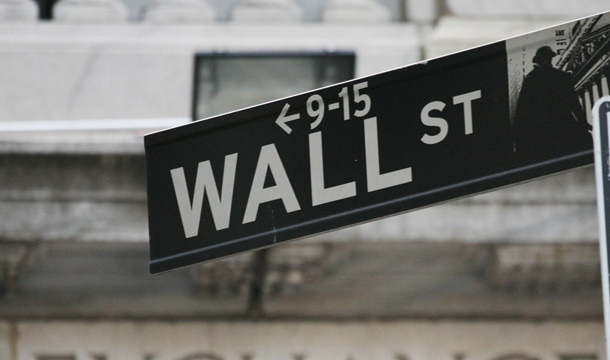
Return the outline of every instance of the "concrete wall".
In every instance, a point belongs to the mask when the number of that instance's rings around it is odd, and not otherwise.
[[[415,26],[409,25],[384,25],[368,28],[353,26],[301,26],[284,24],[269,26],[254,25],[166,26],[144,24],[100,25],[42,23],[0,25],[0,77],[6,80],[0,88],[0,121],[88,119],[190,117],[193,80],[193,61],[195,52],[302,51],[353,51],[357,57],[356,76],[362,76],[409,64],[421,59],[420,44]]]
[[[153,322],[134,323],[130,322],[17,322],[14,333],[7,338],[6,332],[0,334],[0,345],[10,343],[15,352],[8,359],[22,360],[63,359],[89,360],[94,359],[156,359],[160,360],[213,359],[239,360],[248,359],[293,360],[297,359],[360,360],[425,360],[429,359],[448,360],[525,360],[529,359],[550,360],[583,360],[604,359],[603,325],[598,322],[560,323],[555,322],[531,323],[514,322],[500,323],[436,322],[415,321],[383,323],[373,322],[349,323],[266,323],[218,322],[206,323],[188,322],[177,324]],[[5,329],[10,325],[0,323]]]

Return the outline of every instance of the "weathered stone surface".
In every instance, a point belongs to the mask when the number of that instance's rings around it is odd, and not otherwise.
[[[429,23],[433,22],[437,18],[439,10],[439,3],[435,0],[410,0],[406,2],[406,16],[408,20],[421,23]]]
[[[64,241],[38,243],[29,247],[25,263],[19,268],[17,282],[0,297],[0,317],[27,318],[87,317],[189,319],[227,316],[253,318],[249,310],[255,301],[262,310],[258,315],[260,319],[337,319],[350,320],[366,318],[395,319],[400,317],[494,319],[602,319],[602,306],[598,253],[595,245],[570,244],[566,245],[474,245],[454,243],[370,243],[354,241],[340,244],[296,242],[267,250],[263,281],[254,283],[252,258],[257,255],[249,254],[177,270],[155,277],[148,275],[148,248],[143,244]],[[261,296],[256,300],[251,296],[254,286],[260,286]]]
[[[5,359],[11,359],[11,345],[12,341],[11,337],[10,326],[10,322],[0,321],[0,358]]]
[[[145,170],[143,156],[119,154],[49,154],[43,155],[6,153],[0,157],[0,207],[5,219],[0,226],[0,236],[6,239],[58,241],[64,239],[88,241],[147,241]],[[593,168],[587,168],[482,195],[313,237],[310,241],[415,242],[419,241],[481,243],[596,243],[598,235]]]
[[[32,359],[38,354],[76,354],[78,360],[86,360],[91,353],[111,359],[142,359],[148,357],[161,360],[211,359],[241,359],[245,356],[254,359],[263,358],[281,360],[302,359],[339,360],[456,359],[475,360],[510,359],[539,359],[560,360],[563,353],[575,357],[603,359],[605,351],[603,323],[599,321],[522,323],[512,321],[499,323],[481,322],[425,321],[363,322],[359,323],[231,322],[201,322],[179,323],[151,322],[18,322],[19,336],[18,344],[19,359]]]
[[[453,14],[461,16],[479,16],[483,17],[490,16],[545,18],[561,18],[565,17],[575,19],[581,17],[588,16],[609,10],[609,5],[607,1],[603,0],[589,0],[585,1],[575,0],[538,0],[534,1],[528,0],[516,0],[496,2],[492,2],[484,0],[447,0],[447,5],[449,9]]]
[[[330,0],[324,8],[322,15],[322,21],[326,22],[347,23],[382,23],[391,21],[391,16],[389,10],[373,0]]]
[[[344,25],[328,26],[276,24],[272,26],[227,24],[193,26],[117,25],[85,25],[44,23],[33,25],[0,25],[0,77],[4,79],[0,89],[0,121],[33,120],[104,119],[190,117],[191,110],[193,59],[195,52],[229,51],[233,52],[290,50],[323,52],[332,49],[355,52],[357,59],[356,77],[390,69],[417,61],[420,57],[420,45],[415,25],[391,25],[368,28]]]
[[[305,276],[305,280],[296,286],[284,283],[284,289],[265,297],[265,314],[271,317],[276,316],[330,317],[347,318],[352,316],[378,318],[390,318],[402,316],[449,318],[469,317],[482,318],[508,318],[520,316],[527,318],[574,318],[601,315],[600,280],[596,246],[569,246],[564,250],[575,253],[586,248],[589,255],[576,262],[589,272],[587,276],[576,275],[578,266],[571,268],[569,258],[558,261],[545,261],[540,255],[545,251],[552,254],[561,252],[561,247],[551,245],[537,248],[531,245],[521,246],[519,259],[507,270],[497,264],[507,263],[500,251],[506,248],[515,251],[512,245],[487,246],[458,244],[406,243],[384,243],[368,244],[353,242],[343,245],[347,248],[335,264],[322,269],[322,276],[315,278]],[[531,264],[523,260],[531,257],[540,259]],[[573,284],[589,284],[580,287]]]
[[[588,168],[491,193],[302,240],[270,249],[261,305],[267,315],[273,317],[339,318],[416,316],[421,317],[476,317],[577,318],[601,316],[597,246],[597,224],[593,172]],[[166,317],[247,316],[248,282],[240,277],[252,278],[251,267],[243,268],[237,276],[230,266],[226,273],[215,268],[190,267],[156,281],[147,275],[148,241],[143,155],[117,154],[25,154],[5,153],[0,156],[0,238],[5,246],[13,248],[23,245],[28,249],[25,264],[19,267],[10,294],[0,299],[0,316],[23,317]],[[557,256],[564,253],[573,257]]]
[[[128,14],[126,6],[119,0],[60,0],[54,7],[53,11],[54,21],[62,22],[81,23],[108,23],[123,22],[127,20]]]
[[[9,22],[13,21],[18,22],[35,22],[38,17],[38,7],[36,3],[32,0],[0,0],[0,19],[4,22]]]
[[[533,21],[522,19],[495,19],[483,18],[479,19],[452,17],[444,17],[439,22],[425,38],[424,43],[425,58],[433,58],[474,47],[497,41],[503,40],[510,37],[517,36],[544,28],[556,25],[563,20],[541,20]]]
[[[503,206],[499,204],[469,205],[454,205],[448,204],[317,236],[309,241],[356,241],[379,242],[383,241],[402,242],[424,241],[441,242],[490,243],[506,242],[523,243],[596,243],[598,234],[595,205],[519,205]],[[6,239],[59,241],[65,239],[84,241],[128,241],[147,242],[148,238],[145,203],[141,201],[129,203],[97,202],[81,200],[68,203],[53,201],[4,201],[0,202],[0,211],[5,214],[6,223],[0,229],[0,235]]]
[[[2,238],[21,240],[53,240],[70,239],[84,241],[147,241],[147,230],[144,158],[139,156],[82,156],[40,155],[8,155],[1,158],[4,165],[1,176],[6,180],[0,205],[6,220],[5,225],[0,232]]]
[[[151,277],[148,271],[148,247],[144,244],[110,243],[89,243],[64,241],[39,244],[30,250],[26,263],[21,266],[17,284],[11,292],[2,294],[0,298],[0,318],[11,316],[40,318],[49,317],[132,317],[143,318],[159,316],[167,318],[186,316],[236,316],[245,314],[248,292],[201,296],[194,280],[193,268],[177,270],[159,277]]]
[[[187,23],[198,24],[211,22],[215,20],[215,16],[214,9],[208,3],[203,0],[156,0],[145,6],[144,17],[144,21],[157,24],[182,24]]]
[[[139,155],[144,153],[142,138],[143,134],[183,124],[192,121],[189,117],[175,122],[170,121],[166,127],[153,127],[121,131],[117,130],[109,131],[41,131],[37,132],[31,131],[18,132],[0,131],[0,153],[25,154],[35,154],[39,155],[46,154],[97,155],[105,154],[110,155]],[[112,125],[115,119],[108,119],[104,121]],[[10,122],[9,124],[28,124],[25,122]],[[6,123],[0,122],[0,128]],[[80,123],[90,122],[86,120]],[[155,118],[150,121],[154,123]]]
[[[298,5],[291,0],[241,0],[232,8],[231,20],[236,22],[265,23],[280,23],[299,22],[302,17],[302,11]]]

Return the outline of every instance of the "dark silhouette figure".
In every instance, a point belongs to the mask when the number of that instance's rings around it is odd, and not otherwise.
[[[587,122],[586,117],[570,79],[570,75],[552,66],[551,59],[557,55],[549,46],[543,46],[538,49],[533,59],[534,68],[524,79],[517,104],[514,121],[514,134],[515,148],[517,155],[521,160],[529,163],[539,161],[547,160],[586,150],[592,149],[592,138],[588,131],[592,128]]]

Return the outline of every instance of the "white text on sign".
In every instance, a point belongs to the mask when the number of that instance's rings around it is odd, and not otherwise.
[[[216,231],[230,228],[235,179],[238,169],[238,153],[225,155],[221,188],[221,193],[215,181],[211,163],[207,160],[198,163],[194,191],[191,198],[188,191],[184,168],[180,167],[170,170],[171,176],[186,239],[198,235],[204,198],[207,197]],[[368,87],[367,81],[352,85],[353,103],[350,99],[350,92],[347,86],[342,88],[338,95],[337,102],[332,102],[327,105],[320,95],[314,94],[309,97],[305,107],[308,117],[312,119],[310,130],[316,129],[323,122],[326,111],[343,109],[343,121],[351,120],[352,116],[363,119],[365,160],[367,193],[413,182],[412,167],[407,167],[387,172],[381,174],[377,120],[376,116],[366,117],[372,109],[372,98],[362,91]],[[286,212],[290,213],[301,210],[301,203],[298,199],[275,143],[261,146],[241,224],[255,223],[260,205],[272,201],[281,200]],[[356,180],[326,188],[324,172],[324,156],[322,142],[322,130],[308,134],[311,193],[311,205],[317,206],[357,196]],[[445,118],[431,116],[431,112],[442,112],[446,104],[440,101],[433,101],[424,106],[420,114],[420,120],[423,125],[437,129],[423,135],[420,140],[427,145],[437,144],[445,139],[449,131],[449,123]],[[468,135],[474,133],[472,110],[472,102],[482,97],[481,90],[453,96],[453,105],[463,105],[464,134]],[[289,135],[292,131],[287,122],[301,119],[301,114],[297,113],[290,114],[290,106],[287,102],[283,107],[275,123]],[[267,174],[273,177],[274,186],[264,187]]]

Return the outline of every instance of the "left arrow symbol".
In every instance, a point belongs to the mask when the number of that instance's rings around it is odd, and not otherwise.
[[[300,118],[300,114],[287,115],[288,109],[289,111],[290,105],[286,103],[276,121],[276,124],[281,128],[287,133],[289,134],[293,131],[292,130],[286,123],[290,121],[298,120]]]

